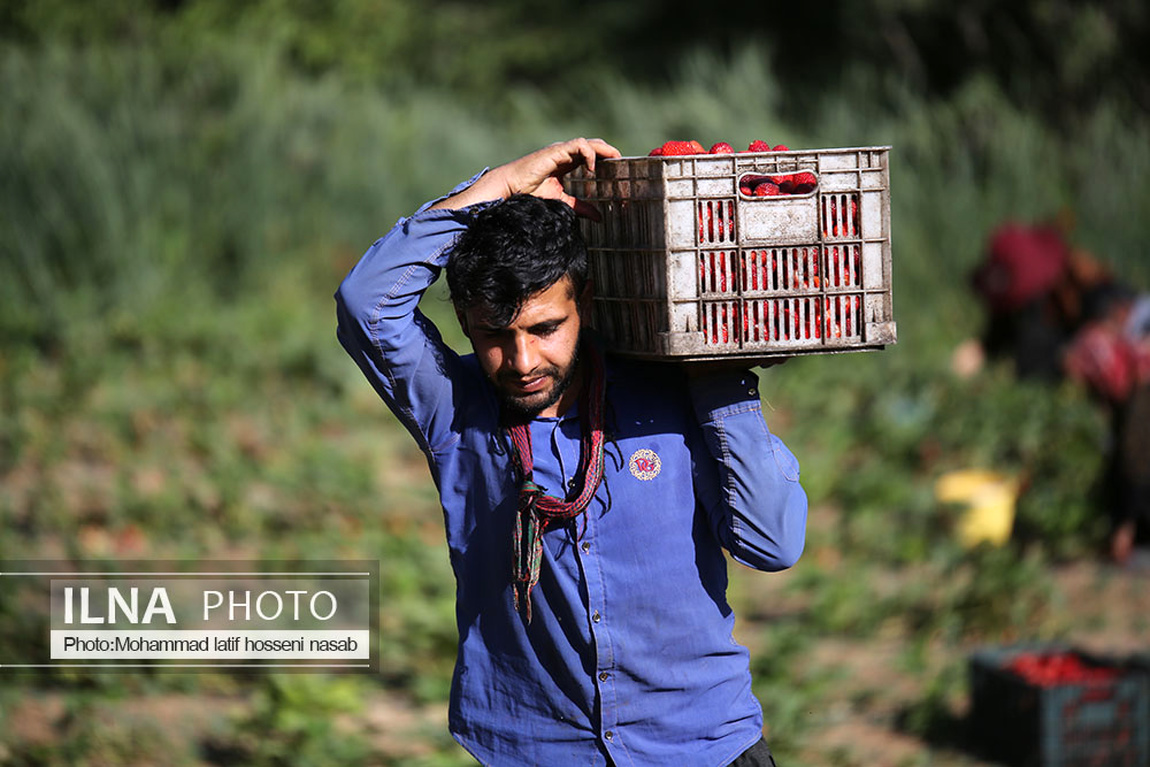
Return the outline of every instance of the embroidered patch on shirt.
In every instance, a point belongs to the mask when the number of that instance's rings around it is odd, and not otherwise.
[[[659,457],[654,451],[647,449],[639,449],[632,454],[629,460],[629,471],[637,478],[645,481],[654,479],[659,474],[661,467],[661,461]]]

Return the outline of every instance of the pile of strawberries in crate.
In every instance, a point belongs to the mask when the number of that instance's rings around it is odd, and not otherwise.
[[[748,174],[739,179],[739,191],[743,196],[752,197],[808,194],[814,191],[817,185],[817,179],[813,173],[804,171],[795,173],[770,175]],[[708,151],[697,140],[670,140],[650,151],[648,156],[659,156],[666,157],[704,154],[717,155],[732,154],[736,153],[731,144],[724,142],[716,142]],[[790,148],[781,144],[773,146],[762,140],[751,141],[744,153],[789,152]]]
[[[1051,651],[1047,652],[1021,652],[1006,664],[1005,668],[1032,684],[1041,687],[1052,687],[1069,684],[1086,684],[1112,681],[1118,676],[1119,670],[1113,667],[1089,664],[1075,653],[1067,651]]]
[[[814,191],[817,185],[817,180],[813,173],[805,171],[797,173],[777,175],[746,175],[739,179],[739,192],[745,196],[770,196],[807,194]]]
[[[649,156],[672,156],[702,154],[732,154],[736,152],[728,142],[716,142],[708,151],[698,140],[669,140],[649,152]],[[780,144],[773,147],[763,140],[753,140],[746,150],[741,151],[750,153],[765,152],[782,152],[791,151],[784,145]]]

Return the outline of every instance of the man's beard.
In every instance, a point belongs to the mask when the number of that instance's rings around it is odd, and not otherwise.
[[[570,363],[565,374],[560,377],[560,370],[553,366],[541,371],[540,374],[552,378],[555,382],[549,391],[538,393],[544,396],[540,399],[534,400],[529,397],[516,396],[508,391],[501,380],[502,375],[496,375],[495,387],[505,413],[511,416],[523,419],[531,419],[557,402],[569,387],[574,379],[579,367],[579,345],[577,344]]]

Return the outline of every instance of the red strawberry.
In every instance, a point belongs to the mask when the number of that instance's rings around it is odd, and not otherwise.
[[[662,156],[664,154],[662,145],[650,151],[648,156]]]
[[[794,179],[792,175],[788,174],[783,176],[775,177],[774,180],[778,185],[779,189],[782,194],[790,194],[794,193]]]
[[[767,152],[771,151],[771,146],[766,142],[762,140],[753,140],[746,151],[751,152]]]
[[[754,189],[754,196],[775,196],[780,194],[780,187],[771,181],[761,181]]]
[[[788,147],[784,145],[780,144],[773,147],[771,151],[778,152],[785,152],[790,151]]]
[[[805,194],[813,191],[817,184],[817,179],[812,172],[800,172],[793,175],[792,180],[793,187],[796,194]]]
[[[730,154],[735,152],[733,148],[728,142],[717,142],[710,148],[709,153],[712,154]]]
[[[662,152],[662,156],[670,156],[689,155],[705,153],[703,147],[696,141],[676,141],[672,140],[664,143],[661,148]]]

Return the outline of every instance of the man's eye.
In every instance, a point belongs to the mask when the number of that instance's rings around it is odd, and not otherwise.
[[[543,337],[549,336],[556,332],[559,326],[557,325],[545,325],[534,329],[535,335]]]

